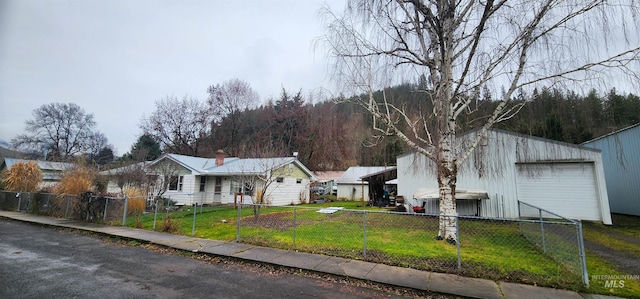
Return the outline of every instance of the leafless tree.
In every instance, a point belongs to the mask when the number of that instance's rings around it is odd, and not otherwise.
[[[169,97],[156,101],[156,110],[148,117],[143,117],[140,126],[143,131],[162,144],[166,152],[196,156],[198,155],[199,143],[202,138],[209,134],[212,116],[208,111],[205,105],[196,99],[185,96],[181,101],[174,97]]]
[[[149,196],[156,200],[160,199],[169,188],[172,181],[176,179],[180,173],[180,167],[174,162],[169,159],[164,159],[160,158],[148,165],[145,165],[144,170],[145,171],[147,180],[146,185]]]
[[[90,149],[96,135],[102,136],[102,141],[106,144],[106,138],[100,133],[94,131],[96,124],[92,114],[87,114],[84,109],[77,105],[72,103],[67,104],[63,103],[53,103],[43,105],[32,112],[33,119],[25,121],[27,134],[19,135],[12,140],[14,147],[29,149],[36,151],[46,150],[51,160],[63,161],[73,159],[74,156]]]
[[[149,177],[146,171],[146,161],[141,162],[133,163],[110,170],[106,176],[111,180],[115,182],[120,189],[120,193],[124,193],[124,189],[127,187],[136,187],[148,191],[149,186]]]
[[[640,53],[638,37],[638,3],[631,0],[608,1],[600,0],[546,0],[540,1],[518,0],[456,0],[351,0],[340,16],[327,8],[322,11],[327,19],[325,43],[335,61],[335,80],[364,96],[351,98],[373,115],[373,128],[382,136],[396,135],[412,149],[424,155],[436,164],[440,194],[440,214],[456,216],[455,193],[458,167],[466,160],[493,125],[514,116],[522,107],[511,100],[518,89],[541,88],[564,84],[584,85],[603,82],[611,78],[626,79],[637,84]],[[428,111],[410,111],[393,103],[384,93],[377,97],[375,92],[408,77],[416,78],[422,74],[425,81],[420,92]],[[476,115],[483,122],[473,141],[463,148],[455,138],[461,115],[473,113],[485,87],[494,92],[492,98],[498,103],[490,115]],[[438,238],[456,243],[455,220],[451,217],[441,217]],[[503,92],[496,92],[497,86],[503,86]]]
[[[283,178],[292,174],[293,170],[285,166],[293,163],[292,158],[280,157],[274,158],[255,158],[245,159],[233,163],[239,164],[240,174],[235,176],[233,180],[243,194],[251,196],[255,216],[258,217],[260,212],[260,205],[269,204],[271,203],[270,197],[273,192],[277,190],[277,182],[279,178]]]
[[[247,82],[237,79],[232,79],[221,84],[211,85],[208,89],[209,96],[208,104],[212,114],[219,121],[225,116],[230,122],[231,126],[227,133],[229,142],[230,142],[228,152],[233,155],[237,155],[238,134],[237,130],[240,121],[241,113],[247,109],[253,108],[257,106],[259,101],[259,96],[250,86]]]
[[[86,162],[94,163],[98,165],[103,165],[108,163],[113,160],[113,146],[107,142],[108,140],[103,133],[99,132],[94,132],[90,137],[85,152],[88,157]]]

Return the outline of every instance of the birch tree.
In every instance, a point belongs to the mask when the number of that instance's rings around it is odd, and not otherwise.
[[[341,15],[326,8],[321,11],[326,19],[326,35],[321,39],[327,47],[335,68],[334,79],[355,94],[362,94],[349,99],[365,108],[373,118],[373,128],[382,136],[396,135],[413,150],[429,158],[437,167],[441,215],[456,215],[455,193],[458,168],[469,156],[493,125],[513,117],[523,106],[511,100],[518,90],[573,85],[581,88],[608,84],[607,80],[639,82],[638,4],[631,0],[608,1],[600,0],[546,0],[540,1],[518,0],[351,0]],[[422,75],[424,80],[420,99],[429,110],[411,111],[397,105],[383,93],[377,98],[374,93],[394,83]],[[455,139],[461,115],[473,113],[483,90],[493,90],[492,99],[498,103],[491,113],[473,117],[483,120],[472,141],[463,147]],[[441,217],[438,238],[456,244],[456,222],[454,217]]]

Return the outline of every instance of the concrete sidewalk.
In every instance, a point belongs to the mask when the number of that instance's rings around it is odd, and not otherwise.
[[[571,291],[539,287],[529,285],[501,282],[497,283],[490,280],[466,277],[450,274],[437,273],[328,256],[277,249],[250,245],[241,243],[220,241],[168,234],[125,227],[100,225],[69,220],[40,216],[18,212],[0,211],[0,217],[12,219],[21,221],[82,230],[139,240],[183,250],[230,257],[343,276],[414,289],[474,298],[588,298],[592,299],[612,297],[588,294],[581,294]]]

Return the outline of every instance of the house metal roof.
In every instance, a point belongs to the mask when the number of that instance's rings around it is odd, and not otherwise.
[[[197,175],[250,175],[263,174],[271,170],[276,169],[285,165],[292,163],[298,166],[304,172],[311,177],[315,179],[315,175],[307,167],[294,157],[258,158],[249,158],[243,159],[235,157],[230,157],[224,158],[224,164],[218,167],[215,162],[216,158],[206,158],[196,157],[174,154],[168,154],[151,163],[154,164],[166,158],[171,160],[190,170]]]
[[[120,167],[102,171],[99,173],[102,175],[116,175],[138,169],[143,169],[152,162],[148,161],[143,161],[145,162],[140,162]]]
[[[57,162],[34,160],[28,160],[12,158],[4,158],[4,160],[0,166],[0,169],[5,169],[10,170],[12,166],[19,162],[35,162],[42,171],[42,179],[46,181],[59,181],[62,177],[62,171],[75,167],[75,164],[71,163]]]
[[[383,172],[390,169],[395,169],[396,167],[375,166],[367,167],[359,166],[355,166],[349,168],[336,182],[339,184],[362,184],[362,177],[377,173]]]
[[[346,171],[315,171],[314,173],[317,178],[317,180],[321,182],[326,181],[336,180],[340,178],[345,172]]]
[[[42,171],[61,171],[72,168],[76,165],[72,163],[56,162],[47,161],[33,160],[29,160],[10,158],[4,158],[4,165],[6,169],[10,169],[15,163],[20,162],[35,162]]]

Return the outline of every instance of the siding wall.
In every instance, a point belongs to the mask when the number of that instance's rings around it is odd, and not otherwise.
[[[635,126],[607,136],[585,143],[585,146],[601,150],[607,189],[610,207],[612,212],[640,216],[640,125]]]
[[[201,203],[202,198],[194,191],[199,190],[199,178],[196,186],[196,175],[184,175],[182,171],[183,180],[182,190],[168,190],[164,193],[163,197],[169,198],[173,201],[180,205],[190,205],[194,203]]]
[[[337,184],[337,199],[345,198],[349,200],[361,201],[363,196],[362,192],[363,192],[363,184]],[[364,201],[369,201],[369,191],[368,184],[364,184]],[[354,190],[355,188],[355,194]]]
[[[610,217],[607,196],[604,190],[604,174],[602,170],[602,162],[599,152],[585,149],[563,143],[496,130],[492,130],[488,132],[486,145],[479,146],[470,157],[459,169],[457,184],[458,190],[469,189],[478,189],[487,191],[490,199],[482,201],[481,216],[507,218],[517,218],[518,214],[516,182],[516,163],[528,162],[553,161],[560,163],[564,161],[594,161],[598,183],[600,210],[604,223],[610,223]],[[403,195],[408,203],[412,205],[422,205],[412,198],[414,193],[418,188],[438,188],[434,164],[424,156],[412,153],[398,156],[398,195]],[[460,138],[461,143],[466,144],[470,142],[464,134]],[[465,210],[473,207],[464,207]]]
[[[303,179],[285,177],[282,183],[274,182],[270,183],[265,193],[265,202],[269,204],[277,206],[295,204],[300,204],[301,197],[305,202],[309,201],[309,191],[310,182],[309,178]],[[215,180],[213,176],[207,177],[205,192],[199,192],[199,176],[190,175],[185,177],[185,182],[189,182],[189,185],[185,184],[182,191],[167,191],[164,196],[167,197],[181,205],[185,204],[200,203],[210,204],[214,202]],[[235,190],[231,190],[233,179],[230,177],[223,177],[221,193],[221,203],[226,204],[234,204]],[[252,197],[248,195],[244,195],[244,200],[247,204],[252,202]],[[260,189],[264,188],[264,184],[259,183],[255,189],[256,193]]]
[[[275,206],[280,206],[294,204],[299,204],[302,196],[304,201],[308,203],[309,199],[309,188],[310,182],[309,178],[301,179],[301,183],[297,183],[298,178],[285,177],[282,183],[274,182],[270,183],[265,193],[265,201]]]

